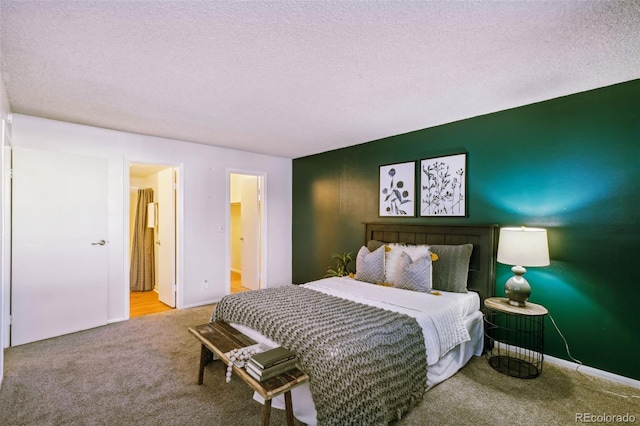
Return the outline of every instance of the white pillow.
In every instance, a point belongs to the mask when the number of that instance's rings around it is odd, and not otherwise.
[[[426,245],[410,245],[399,243],[388,243],[385,258],[385,274],[386,282],[390,284],[395,284],[400,257],[403,252],[407,254],[411,259],[414,262],[424,256],[430,255],[430,246]]]

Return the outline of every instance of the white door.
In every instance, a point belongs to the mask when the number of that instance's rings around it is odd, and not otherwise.
[[[175,196],[173,172],[173,168],[168,168],[157,173],[158,181],[157,201],[158,205],[158,218],[156,230],[157,270],[157,284],[159,296],[159,300],[163,303],[171,307],[175,307]]]
[[[10,289],[11,247],[11,182],[10,173],[12,166],[11,135],[10,128],[6,121],[2,119],[2,137],[0,140],[2,144],[3,169],[4,175],[2,178],[2,188],[0,192],[2,199],[2,205],[0,209],[2,217],[2,256],[0,270],[1,283],[0,286],[2,306],[0,320],[2,329],[0,332],[0,344],[3,348],[9,346],[10,342],[10,327],[9,323],[10,309]],[[0,353],[0,374],[2,374],[3,357],[3,353]]]
[[[13,228],[12,261],[12,318],[11,343],[14,346],[107,324],[108,257],[107,214],[108,163],[107,159],[41,151],[17,147],[13,151],[13,206],[12,224]]]
[[[258,177],[254,176],[244,176],[241,183],[241,216],[242,238],[242,285],[250,289],[256,289],[260,288],[260,212]]]

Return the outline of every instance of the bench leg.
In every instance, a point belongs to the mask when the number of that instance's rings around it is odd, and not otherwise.
[[[287,426],[293,426],[294,424],[293,416],[291,392],[289,391],[288,391],[284,393],[285,402],[286,414]]]
[[[262,426],[268,426],[270,421],[270,416],[271,406],[272,400],[270,399],[264,401],[263,411],[262,422]]]
[[[284,392],[286,415],[287,426],[293,426],[294,424],[292,405],[292,400],[290,391]],[[270,415],[272,400],[270,399],[264,401],[262,421],[262,426],[268,426],[270,421]]]
[[[204,369],[210,355],[209,354],[210,352],[203,343],[201,347],[200,361],[198,377],[198,385],[201,385],[203,383]]]

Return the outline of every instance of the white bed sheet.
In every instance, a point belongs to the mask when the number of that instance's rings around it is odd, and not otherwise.
[[[441,292],[439,296],[364,283],[347,277],[329,278],[304,284],[305,287],[331,295],[401,313],[414,317],[422,327],[427,351],[427,390],[452,376],[474,355],[480,355],[483,348],[483,314],[478,310],[481,302],[476,292],[460,293]],[[453,348],[440,353],[434,346],[438,345],[438,337],[428,312],[438,311],[443,306],[449,306],[448,312],[455,311],[460,318],[467,337]],[[305,383],[291,390],[294,416],[300,421],[308,425],[315,425],[317,415],[311,394],[309,384]],[[257,331],[239,324],[231,324],[244,334],[267,347],[275,347],[279,344],[267,338]],[[284,399],[282,395],[272,400],[272,407],[284,409]],[[262,403],[265,401],[256,392],[253,398]]]
[[[462,342],[470,340],[469,335],[463,324],[464,317],[469,314],[469,310],[479,306],[479,297],[475,292],[463,293],[438,292],[438,295],[369,284],[347,277],[328,278],[308,283],[302,286],[327,294],[414,317],[423,330],[428,365],[433,365],[447,352]]]
[[[347,277],[333,277],[306,283],[301,286],[363,303],[361,299],[366,299],[372,302],[384,302],[370,304],[388,309],[393,305],[404,308],[423,312],[434,309],[437,304],[442,303],[437,299],[441,298],[452,301],[460,306],[460,312],[463,318],[479,310],[480,306],[480,299],[478,294],[472,291],[465,293],[457,293],[434,290],[434,293],[424,293],[383,286],[378,286],[363,282]]]

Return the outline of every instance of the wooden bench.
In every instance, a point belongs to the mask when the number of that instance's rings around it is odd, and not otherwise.
[[[202,385],[204,376],[204,368],[209,360],[219,358],[228,366],[230,361],[225,354],[232,350],[256,344],[256,342],[221,320],[215,322],[195,326],[188,329],[202,344],[198,377],[198,384]],[[295,368],[284,373],[261,382],[256,380],[243,369],[233,365],[233,372],[235,376],[241,379],[262,396],[265,400],[263,409],[262,426],[269,425],[272,398],[284,393],[287,426],[293,426],[293,415],[291,395],[290,390],[300,384],[309,380],[309,376],[299,369]]]

